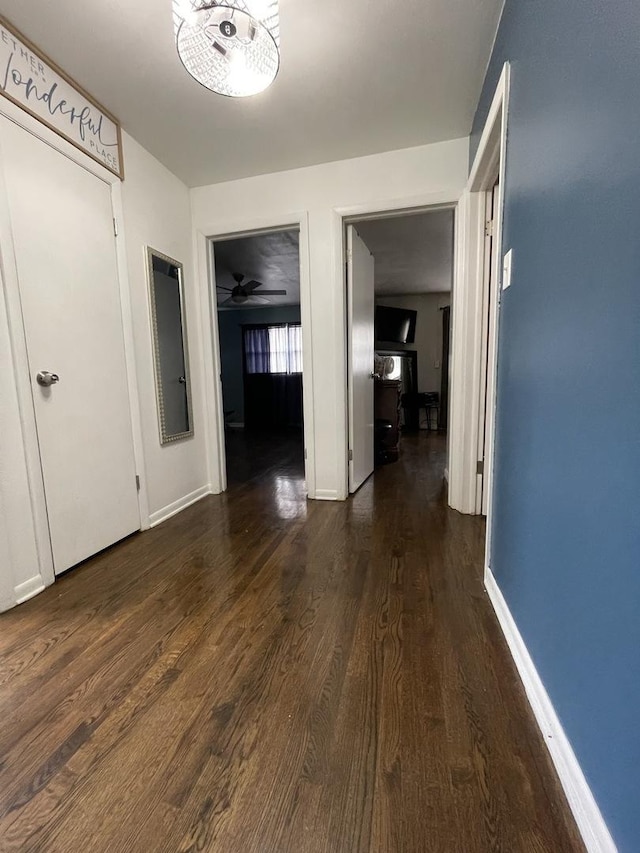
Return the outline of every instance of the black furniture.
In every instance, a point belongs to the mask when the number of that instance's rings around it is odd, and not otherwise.
[[[439,431],[446,432],[448,427],[449,389],[449,367],[450,345],[450,314],[451,310],[450,306],[442,307],[443,335],[443,341],[441,369],[440,408],[438,426]]]
[[[420,419],[421,397],[422,395],[416,392],[402,393],[401,403],[404,414],[403,423],[403,430],[410,432],[418,431],[420,427]]]
[[[400,408],[401,382],[394,380],[382,380],[376,379],[374,389],[374,432],[375,456],[377,464],[397,461],[399,454],[400,426]]]
[[[420,408],[424,408],[427,422],[427,430],[431,431],[433,422],[435,417],[435,427],[432,428],[436,431],[439,429],[440,419],[440,397],[438,392],[423,392],[418,395],[420,398]]]
[[[374,426],[374,437],[375,463],[376,467],[391,461],[395,461],[391,456],[389,451],[390,443],[390,439],[393,428],[392,422],[384,419],[376,419]]]
[[[438,392],[420,392],[418,393],[407,393],[402,395],[402,404],[405,414],[405,424],[415,424],[415,429],[419,429],[419,419],[421,411],[424,409],[426,417],[428,430],[439,430],[440,398]]]

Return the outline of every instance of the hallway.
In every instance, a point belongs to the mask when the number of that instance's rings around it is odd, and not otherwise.
[[[510,853],[582,851],[582,846],[481,581],[483,521],[447,510],[443,497],[444,439],[424,433],[404,438],[401,462],[381,468],[348,503],[306,502],[299,477],[277,472],[202,501],[153,530],[130,538],[65,576],[36,599],[0,617],[0,846],[3,851],[168,851],[219,851],[223,853]]]

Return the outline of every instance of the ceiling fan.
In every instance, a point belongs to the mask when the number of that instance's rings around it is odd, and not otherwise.
[[[270,303],[266,296],[286,296],[287,290],[261,290],[260,293],[256,293],[257,288],[261,288],[264,284],[253,279],[244,284],[245,275],[238,273],[232,273],[232,276],[236,283],[235,287],[230,288],[217,285],[217,289],[227,292],[230,294],[220,305],[236,304],[241,305],[246,303],[257,304]]]

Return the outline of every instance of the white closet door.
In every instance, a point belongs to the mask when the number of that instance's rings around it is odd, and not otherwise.
[[[20,128],[3,119],[0,123],[0,151],[8,196],[50,530],[56,574],[63,571],[140,528],[126,370],[110,186]],[[42,370],[59,376],[59,381],[47,388],[37,384],[37,374]]]

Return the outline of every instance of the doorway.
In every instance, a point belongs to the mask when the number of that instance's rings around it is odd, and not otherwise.
[[[296,227],[229,236],[211,242],[220,359],[221,399],[224,430],[225,480],[229,487],[268,480],[281,483],[285,480],[300,493],[305,493],[304,426],[304,363],[300,284],[300,232]]]
[[[397,212],[346,220],[348,327],[349,460],[349,492],[354,493],[377,467],[396,462],[401,456],[403,443],[411,441],[427,455],[437,443],[445,452],[448,423],[449,389],[450,314],[454,264],[454,207],[450,206]]]

